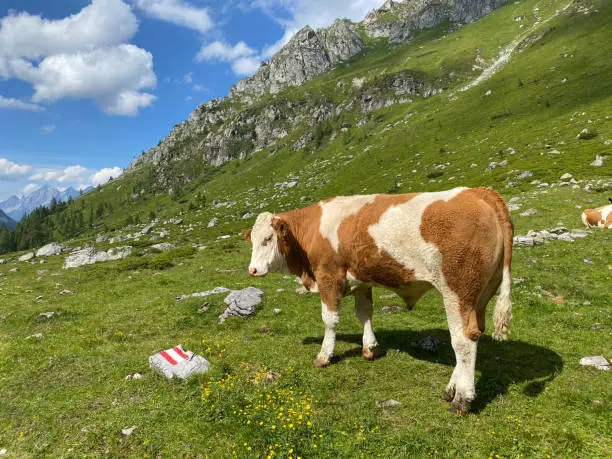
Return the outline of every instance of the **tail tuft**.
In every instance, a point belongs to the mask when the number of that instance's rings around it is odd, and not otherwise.
[[[511,285],[511,277],[509,267],[504,267],[503,276],[499,295],[494,309],[493,318],[495,329],[493,335],[493,339],[500,341],[504,341],[508,340],[509,333],[509,329],[512,319],[512,305],[510,289]]]

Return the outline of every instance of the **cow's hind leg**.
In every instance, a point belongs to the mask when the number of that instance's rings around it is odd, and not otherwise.
[[[375,359],[375,354],[373,351],[378,345],[378,343],[372,329],[372,318],[373,312],[372,291],[371,287],[366,289],[360,289],[355,292],[355,315],[362,324],[364,332],[363,335],[363,347],[362,354],[365,359],[370,360]]]
[[[477,326],[478,320],[476,311],[472,309],[462,311],[456,298],[444,298],[445,306],[452,345],[456,358],[456,364],[443,398],[451,403],[450,411],[460,414],[465,414],[469,411],[470,403],[475,399],[475,367],[479,332]],[[466,330],[465,325],[474,326],[475,330]],[[464,318],[464,313],[469,316]]]

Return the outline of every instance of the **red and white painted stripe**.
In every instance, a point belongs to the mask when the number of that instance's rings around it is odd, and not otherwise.
[[[177,365],[183,361],[189,360],[189,356],[178,346],[174,347],[174,348],[161,351],[160,354],[162,357],[172,365]]]

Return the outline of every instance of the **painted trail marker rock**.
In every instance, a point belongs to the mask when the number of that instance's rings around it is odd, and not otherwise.
[[[178,378],[184,380],[195,374],[207,373],[210,364],[206,359],[190,351],[185,351],[180,344],[172,348],[161,351],[149,357],[149,363],[151,368],[164,376],[168,379]]]

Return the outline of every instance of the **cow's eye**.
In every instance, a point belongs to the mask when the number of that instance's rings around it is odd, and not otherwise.
[[[264,239],[264,244],[266,244],[272,241],[273,236],[269,236]]]

